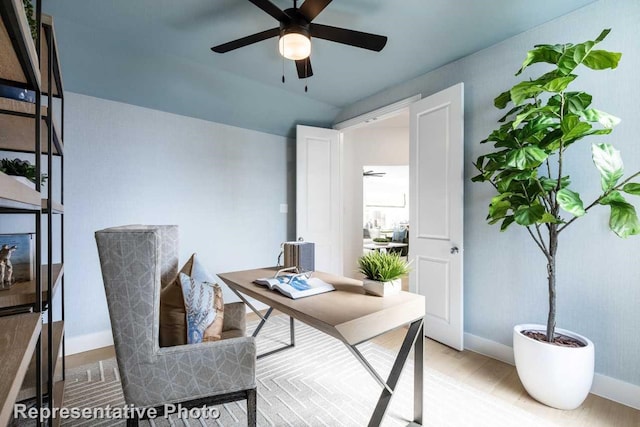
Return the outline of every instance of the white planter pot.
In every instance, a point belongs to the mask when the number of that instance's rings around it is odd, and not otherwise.
[[[401,279],[396,279],[391,281],[385,282],[381,282],[368,279],[363,279],[363,283],[365,291],[370,294],[384,297],[389,295],[398,294],[401,290]]]
[[[594,344],[587,338],[566,330],[556,328],[556,333],[568,336],[582,341],[587,346],[578,348],[563,347],[532,339],[520,333],[524,330],[546,331],[546,326],[535,324],[523,324],[514,326],[513,337],[513,344],[516,368],[520,379],[528,394],[538,401],[554,408],[568,410],[574,409],[581,405],[586,398],[591,388],[594,372]]]

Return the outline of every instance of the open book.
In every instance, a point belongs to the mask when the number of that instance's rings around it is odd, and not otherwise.
[[[266,286],[272,290],[276,290],[288,297],[294,299],[310,296],[335,290],[333,286],[317,278],[309,278],[299,275],[289,276],[291,275],[284,275],[273,278],[268,278],[256,279],[253,283]]]

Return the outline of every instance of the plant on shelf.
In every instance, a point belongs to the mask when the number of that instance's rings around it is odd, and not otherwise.
[[[499,224],[502,232],[514,224],[524,227],[535,245],[545,255],[549,306],[546,328],[542,326],[538,332],[529,334],[550,343],[561,345],[568,337],[556,333],[556,257],[560,235],[579,218],[596,206],[608,206],[610,210],[609,227],[618,236],[624,238],[640,233],[640,225],[634,206],[627,201],[624,194],[640,196],[640,184],[631,182],[640,172],[623,179],[624,169],[620,152],[607,143],[596,143],[591,146],[592,160],[600,176],[601,192],[592,202],[585,204],[567,173],[567,162],[577,163],[576,153],[583,149],[583,139],[590,136],[602,136],[610,133],[621,120],[592,106],[592,96],[584,91],[569,88],[577,79],[576,70],[581,64],[593,70],[615,69],[621,57],[620,53],[594,49],[611,31],[606,29],[594,40],[576,44],[536,45],[528,54],[516,76],[535,63],[549,63],[553,68],[541,76],[523,81],[496,97],[494,103],[499,110],[511,106],[510,110],[498,121],[502,124],[481,143],[492,142],[495,150],[479,157],[474,165],[481,173],[471,179],[475,182],[489,182],[498,194],[491,199],[487,220],[491,224]],[[518,365],[518,341],[523,338],[514,330],[514,349]],[[588,340],[575,334],[580,347],[592,345]],[[548,402],[533,394],[526,383],[525,388],[537,399],[557,408],[563,406]],[[576,404],[564,405],[563,410],[578,406],[586,395]],[[593,366],[588,384],[587,393],[593,376]],[[552,371],[550,367],[539,367],[543,370]],[[572,381],[568,378],[562,378],[567,383]],[[517,365],[521,380],[523,375]]]
[[[373,242],[378,243],[387,243],[391,241],[391,239],[386,237],[379,237],[375,238],[372,238]]]
[[[376,251],[372,251],[358,258],[359,272],[365,275],[364,287],[367,292],[380,296],[385,296],[400,292],[401,288],[401,278],[407,275],[410,271],[409,264],[401,258],[399,254]]]
[[[35,43],[37,40],[37,22],[35,17],[35,13],[33,5],[30,0],[23,0],[23,4],[26,16],[29,24],[31,35]]]
[[[28,161],[19,159],[11,159],[5,158],[0,161],[0,171],[8,175],[25,177],[30,181],[34,183],[36,182],[36,173],[35,166]],[[41,174],[41,184],[45,183],[47,178],[47,174]]]

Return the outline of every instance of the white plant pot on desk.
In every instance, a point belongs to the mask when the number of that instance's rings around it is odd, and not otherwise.
[[[571,410],[579,407],[588,395],[592,384],[594,372],[594,344],[587,338],[567,330],[556,328],[556,333],[576,339],[587,345],[577,348],[560,346],[539,341],[523,335],[521,331],[529,330],[546,332],[546,326],[535,324],[523,324],[514,326],[513,337],[513,343],[515,362],[519,378],[530,396],[542,403],[558,409]]]
[[[364,278],[363,281],[364,288],[367,293],[378,296],[382,296],[382,297],[390,295],[397,294],[401,291],[401,279],[396,279],[391,281],[383,282],[373,280]]]

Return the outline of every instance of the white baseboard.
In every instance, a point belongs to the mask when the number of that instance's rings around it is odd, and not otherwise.
[[[66,355],[70,355],[96,349],[113,345],[113,340],[111,330],[107,330],[99,332],[73,337],[69,337],[65,338],[65,347]]]
[[[640,386],[622,381],[611,377],[596,373],[594,377],[591,393],[636,409],[640,409]],[[509,346],[486,339],[466,332],[464,336],[465,349],[471,351],[496,359],[509,364],[514,365],[513,348]]]

